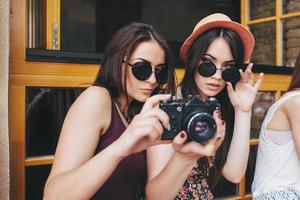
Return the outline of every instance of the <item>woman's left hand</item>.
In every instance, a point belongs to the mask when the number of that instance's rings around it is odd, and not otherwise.
[[[263,79],[263,73],[260,73],[255,83],[254,82],[254,78],[253,74],[251,70],[253,65],[254,64],[250,63],[244,72],[240,69],[239,71],[240,71],[241,78],[237,83],[234,90],[232,84],[229,82],[227,82],[227,89],[229,97],[234,108],[244,112],[248,112],[252,110],[251,109],[256,97],[256,95],[261,84]]]

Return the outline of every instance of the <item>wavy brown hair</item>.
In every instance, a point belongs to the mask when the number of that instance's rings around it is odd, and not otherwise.
[[[244,49],[242,41],[237,33],[231,30],[222,28],[215,28],[207,31],[202,34],[196,39],[192,45],[188,55],[188,60],[186,64],[186,70],[185,74],[181,83],[180,82],[182,95],[185,99],[189,95],[198,95],[198,88],[195,81],[194,76],[195,73],[198,73],[197,69],[199,61],[202,60],[203,56],[207,51],[211,43],[218,38],[223,38],[229,46],[234,60],[236,64],[235,67],[242,68],[244,57]],[[214,163],[215,171],[207,177],[211,188],[215,186],[221,174],[221,171],[225,163],[227,157],[230,144],[232,139],[234,122],[234,109],[229,99],[226,86],[222,91],[215,96],[220,104],[221,106],[221,112],[222,118],[226,123],[226,131],[224,140],[222,144],[216,153],[215,164]],[[207,171],[209,166],[207,158],[203,158],[198,161],[198,163],[204,173]],[[235,86],[235,83],[232,84]]]
[[[129,117],[132,118],[139,110],[143,104],[142,102],[132,101],[128,106],[128,95],[126,85],[128,65],[125,65],[125,73],[122,73],[122,63],[124,62],[124,58],[130,58],[132,54],[139,44],[143,42],[148,41],[155,40],[161,46],[165,53],[165,62],[168,67],[168,79],[166,85],[160,85],[154,90],[153,94],[160,93],[164,88],[164,92],[175,93],[175,74],[173,66],[173,57],[171,53],[170,49],[167,43],[163,37],[157,32],[151,24],[140,22],[133,22],[123,27],[118,31],[117,31],[108,44],[106,49],[101,63],[101,67],[99,71],[95,81],[93,85],[105,87],[109,92],[113,99],[118,99],[122,93],[126,96]]]

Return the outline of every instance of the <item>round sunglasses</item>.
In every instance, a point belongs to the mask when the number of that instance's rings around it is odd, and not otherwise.
[[[152,66],[150,62],[144,61],[140,61],[133,64],[127,63],[130,67],[131,65],[131,70],[135,78],[142,81],[149,79],[152,73],[154,72],[156,80],[159,84],[163,84],[167,82],[168,71],[168,67],[164,64],[157,65],[153,71],[152,70]]]
[[[216,72],[217,70],[221,70],[221,74],[224,81],[229,82],[235,82],[239,81],[241,77],[240,74],[239,70],[235,64],[231,64],[227,67],[224,69],[218,69],[214,63],[210,61],[206,61],[198,65],[198,73],[204,77],[209,77],[213,76]]]

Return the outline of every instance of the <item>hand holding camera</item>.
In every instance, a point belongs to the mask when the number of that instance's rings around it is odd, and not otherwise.
[[[178,154],[175,156],[179,156],[183,159],[193,163],[199,158],[204,156],[208,157],[213,156],[224,140],[225,132],[225,122],[221,119],[220,106],[215,98],[210,98],[204,102],[199,99],[199,97],[191,97],[191,96],[186,99],[176,100],[175,98],[160,103],[160,107],[168,114],[170,125],[164,132],[162,136],[162,140],[169,140],[173,139],[173,147]]]
[[[201,143],[207,142],[209,140],[214,137],[217,129],[215,120],[213,118],[213,114],[215,110],[220,110],[220,105],[215,97],[210,97],[204,102],[197,96],[194,97],[190,96],[188,98],[176,100],[174,96],[172,99],[166,100],[160,103],[160,108],[168,114],[169,118],[169,126],[164,132],[161,138],[163,140],[173,140],[178,133],[183,130],[187,132],[188,136],[188,141],[195,141]]]
[[[217,150],[223,142],[225,135],[226,126],[223,120],[221,119],[219,110],[213,113],[213,117],[216,123],[217,129],[214,137],[208,141],[203,143],[196,142],[194,141],[186,142],[188,138],[187,132],[183,131],[182,131],[176,136],[172,142],[172,144],[173,148],[176,152],[175,156],[180,158],[181,162],[185,162],[193,164],[200,158],[203,157],[209,157],[214,156]]]
[[[144,150],[153,145],[164,143],[169,143],[166,141],[161,141],[160,139],[165,127],[167,127],[169,122],[167,114],[158,108],[159,102],[170,98],[170,95],[166,94],[159,94],[148,98],[143,107],[140,113],[136,115],[128,126],[124,133],[123,133],[118,141],[122,149],[122,154],[126,156],[130,154],[139,152]]]

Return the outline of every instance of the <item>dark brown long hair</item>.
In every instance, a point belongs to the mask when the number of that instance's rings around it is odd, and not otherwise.
[[[244,53],[243,44],[239,36],[233,31],[228,29],[220,28],[215,28],[207,31],[200,35],[194,42],[189,52],[187,61],[185,74],[181,83],[180,82],[182,95],[185,99],[188,95],[198,95],[198,89],[194,78],[194,74],[197,73],[198,62],[202,59],[208,48],[211,43],[218,38],[222,38],[226,41],[230,48],[233,57],[237,67],[241,68],[243,63],[244,57]],[[234,119],[234,109],[229,99],[226,86],[216,97],[219,102],[221,106],[221,112],[222,118],[226,123],[226,132],[224,140],[222,144],[216,153],[215,164],[215,173],[209,176],[208,179],[210,187],[213,188],[217,182],[220,176],[221,172],[226,160],[227,156],[233,133]],[[209,167],[207,158],[202,158],[198,162],[204,172],[207,171],[208,165]]]
[[[297,57],[295,67],[293,68],[293,72],[290,84],[288,90],[289,91],[295,90],[296,88],[300,88],[300,52]]]
[[[122,64],[125,57],[129,58],[139,44],[146,41],[156,40],[163,49],[165,53],[165,62],[168,66],[168,79],[167,83],[164,88],[166,92],[170,92],[174,93],[175,83],[175,76],[173,65],[173,58],[169,47],[166,42],[160,34],[156,31],[152,25],[146,23],[140,22],[134,22],[125,26],[118,31],[117,31],[108,44],[106,49],[101,63],[101,67],[99,71],[95,81],[93,85],[105,87],[109,92],[113,99],[119,98],[121,94],[125,94],[128,109],[128,113],[132,118],[135,113],[139,112],[139,108],[133,112],[130,108],[134,105],[133,107],[141,107],[143,103],[135,101],[136,100],[132,101],[131,105],[128,105],[128,95],[126,85],[127,73],[128,67],[126,64],[125,72],[123,75],[122,70]],[[160,85],[154,90],[153,94],[160,92],[162,88],[162,85]]]

